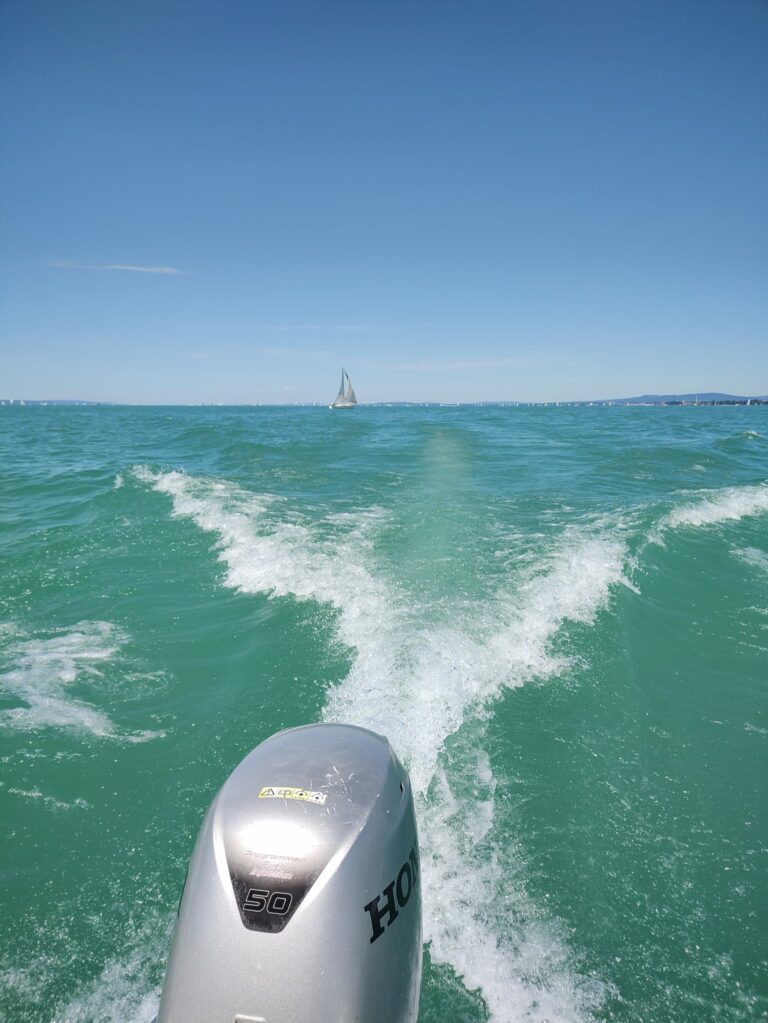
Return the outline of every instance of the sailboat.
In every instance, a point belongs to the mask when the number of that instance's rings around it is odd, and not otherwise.
[[[329,406],[330,409],[346,409],[355,407],[357,403],[357,399],[348,374],[342,367],[341,384],[337,396]]]

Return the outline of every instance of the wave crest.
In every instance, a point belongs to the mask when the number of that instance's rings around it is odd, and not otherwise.
[[[687,527],[704,527],[763,514],[768,511],[768,484],[753,486],[733,487],[722,490],[707,492],[696,501],[673,510],[659,523],[659,532]]]

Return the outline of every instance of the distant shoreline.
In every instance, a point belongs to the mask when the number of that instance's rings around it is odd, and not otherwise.
[[[529,408],[576,407],[635,407],[760,406],[768,405],[768,396],[752,397],[723,396],[691,399],[687,396],[660,397],[655,400],[651,398],[636,398],[568,401],[470,401],[466,402],[406,401],[359,402],[359,407],[378,408],[392,407],[397,408],[498,408],[521,407]],[[0,399],[0,407],[60,407],[163,408],[326,408],[326,402],[269,403],[217,403],[213,402],[187,403],[148,403],[68,400],[24,399]]]

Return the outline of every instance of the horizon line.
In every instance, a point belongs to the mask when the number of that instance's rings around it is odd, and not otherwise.
[[[768,402],[768,394],[742,395],[719,392],[686,392],[675,394],[651,394],[617,398],[555,399],[482,399],[455,401],[428,399],[385,399],[367,402],[358,402],[357,407],[411,406],[416,407],[465,407],[500,406],[504,407],[529,406],[575,406],[640,405],[667,404],[680,401],[689,404],[710,404],[721,401],[743,401]],[[245,408],[272,407],[284,408],[297,407],[329,407],[328,400],[284,401],[155,401],[150,402],[71,398],[0,398],[0,405],[61,405],[155,408],[189,408],[200,407]]]

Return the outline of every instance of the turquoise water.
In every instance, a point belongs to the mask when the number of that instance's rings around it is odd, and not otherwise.
[[[759,1020],[768,1018],[767,782],[768,750],[768,408],[364,408],[341,414],[322,408],[6,408],[0,408],[0,714],[3,913],[0,919],[0,1017],[10,1022],[149,1021],[157,1005],[169,936],[189,854],[205,808],[236,762],[275,730],[321,719],[353,721],[387,734],[412,774],[420,829],[426,954],[420,1019],[425,1023],[492,1021],[664,1023]]]

